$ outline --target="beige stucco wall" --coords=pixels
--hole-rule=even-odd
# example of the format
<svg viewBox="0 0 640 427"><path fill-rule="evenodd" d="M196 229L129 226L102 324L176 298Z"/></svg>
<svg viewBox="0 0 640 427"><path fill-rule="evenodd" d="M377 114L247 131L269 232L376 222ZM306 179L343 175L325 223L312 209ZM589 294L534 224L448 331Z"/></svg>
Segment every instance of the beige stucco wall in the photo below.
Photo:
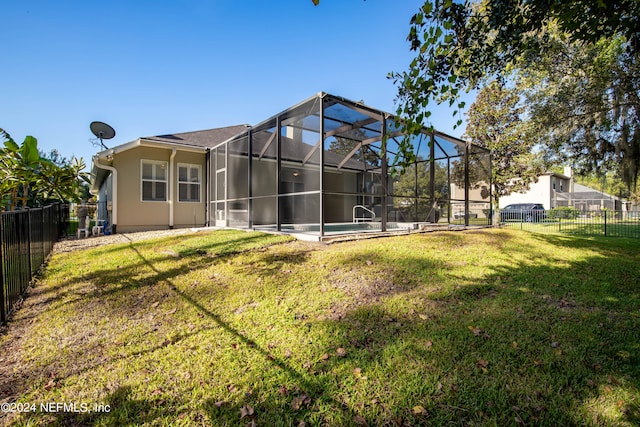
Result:
<svg viewBox="0 0 640 427"><path fill-rule="evenodd" d="M117 203L118 215L117 231L122 232L169 228L169 214L170 204L169 199L165 201L142 201L141 192L141 159L147 160L166 161L168 167L172 149L167 149L141 146L114 155L113 165L118 171L118 199ZM200 153L177 151L173 164L173 175L167 178L173 181L173 224L175 228L205 226L205 167L206 157L205 153ZM179 163L197 164L201 166L201 199L199 203L178 201L177 167ZM167 180L168 189L172 187Z"/></svg>

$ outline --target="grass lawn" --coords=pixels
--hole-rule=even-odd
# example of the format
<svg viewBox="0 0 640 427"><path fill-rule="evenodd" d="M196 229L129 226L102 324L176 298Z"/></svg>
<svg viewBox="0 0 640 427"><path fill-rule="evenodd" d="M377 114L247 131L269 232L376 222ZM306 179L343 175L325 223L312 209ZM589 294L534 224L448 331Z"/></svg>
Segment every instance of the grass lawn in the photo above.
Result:
<svg viewBox="0 0 640 427"><path fill-rule="evenodd" d="M631 426L640 424L640 244L637 240L584 238L536 234L500 229L430 233L326 245L298 242L282 236L234 231L200 233L55 255L0 341L0 400L33 412L0 413L0 421L12 425L314 426L517 425L556 426L560 425Z"/></svg>
<svg viewBox="0 0 640 427"><path fill-rule="evenodd" d="M594 236L621 237L640 239L640 223L636 220L623 220L611 219L606 222L601 218L584 218L572 219L552 220L530 223L518 221L509 221L501 223L501 227L505 228L518 229L542 233L552 233L573 234L585 237Z"/></svg>

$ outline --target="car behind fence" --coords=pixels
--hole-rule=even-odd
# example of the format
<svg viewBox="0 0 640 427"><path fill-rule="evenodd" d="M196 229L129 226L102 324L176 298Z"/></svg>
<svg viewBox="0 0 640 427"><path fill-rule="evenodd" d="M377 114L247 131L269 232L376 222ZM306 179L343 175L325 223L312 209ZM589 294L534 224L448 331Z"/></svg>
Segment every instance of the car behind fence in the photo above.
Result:
<svg viewBox="0 0 640 427"><path fill-rule="evenodd" d="M35 208L18 211L0 212L0 325L6 322L14 307L26 290L37 271L47 258L58 238L66 232L69 210L67 205L55 204L42 208Z"/></svg>
<svg viewBox="0 0 640 427"><path fill-rule="evenodd" d="M500 226L504 228L518 229L544 233L558 233L588 236L596 236L640 238L640 211L619 211L605 210L584 212L571 208L563 207L546 211L544 217L540 217L537 221L531 221L524 217L512 217L500 222Z"/></svg>

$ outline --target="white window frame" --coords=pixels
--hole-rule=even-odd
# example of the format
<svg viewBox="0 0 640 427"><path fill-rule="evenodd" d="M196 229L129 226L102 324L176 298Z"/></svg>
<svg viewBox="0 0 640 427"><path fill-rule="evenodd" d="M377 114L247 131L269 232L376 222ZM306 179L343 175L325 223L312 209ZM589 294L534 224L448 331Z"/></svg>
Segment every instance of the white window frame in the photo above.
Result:
<svg viewBox="0 0 640 427"><path fill-rule="evenodd" d="M167 202L168 183L169 185L168 178L169 174L168 167L168 162L155 160L141 159L140 166L140 200L143 202ZM164 199L161 200L157 199L153 199L149 200L144 198L144 190L143 190L145 182L158 183L164 183L165 185ZM164 164L165 174L165 179L149 178L144 178L144 164L149 164L154 166L158 166L162 167ZM153 175L155 175L155 167L154 171Z"/></svg>
<svg viewBox="0 0 640 427"><path fill-rule="evenodd" d="M202 199L202 165L197 164L183 163L177 163L177 172L178 198L178 202L183 203L200 203ZM181 199L180 194L180 189L181 185L185 185L189 186L198 184L198 200L185 200ZM197 182L187 181L180 181L180 167L188 169L187 175L189 178L190 174L192 168L197 169ZM189 196L190 191L186 192Z"/></svg>

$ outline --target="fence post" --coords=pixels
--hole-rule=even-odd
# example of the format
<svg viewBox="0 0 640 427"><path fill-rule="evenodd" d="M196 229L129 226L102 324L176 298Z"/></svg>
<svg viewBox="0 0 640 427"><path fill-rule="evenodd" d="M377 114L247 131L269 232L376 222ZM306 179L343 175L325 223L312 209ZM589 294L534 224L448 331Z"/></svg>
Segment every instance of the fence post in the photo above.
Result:
<svg viewBox="0 0 640 427"><path fill-rule="evenodd" d="M607 234L607 212L605 209L604 214L604 235L606 238Z"/></svg>
<svg viewBox="0 0 640 427"><path fill-rule="evenodd" d="M3 221L4 213L0 211L0 305L0 324L5 324L7 315L6 310L7 305L5 291L6 293L6 285L4 264L5 256L4 243L5 239L4 238Z"/></svg>
<svg viewBox="0 0 640 427"><path fill-rule="evenodd" d="M45 242L46 237L45 230L45 209L49 209L44 207L42 209L42 219L41 224L42 230L41 237L42 243L41 241L42 247L43 261L47 256Z"/></svg>
<svg viewBox="0 0 640 427"><path fill-rule="evenodd" d="M31 209L27 208L27 255L28 265L27 264L28 271L28 284L32 278L32 258L31 260L32 252L31 248L32 242L32 232ZM25 288L26 290L26 285Z"/></svg>

